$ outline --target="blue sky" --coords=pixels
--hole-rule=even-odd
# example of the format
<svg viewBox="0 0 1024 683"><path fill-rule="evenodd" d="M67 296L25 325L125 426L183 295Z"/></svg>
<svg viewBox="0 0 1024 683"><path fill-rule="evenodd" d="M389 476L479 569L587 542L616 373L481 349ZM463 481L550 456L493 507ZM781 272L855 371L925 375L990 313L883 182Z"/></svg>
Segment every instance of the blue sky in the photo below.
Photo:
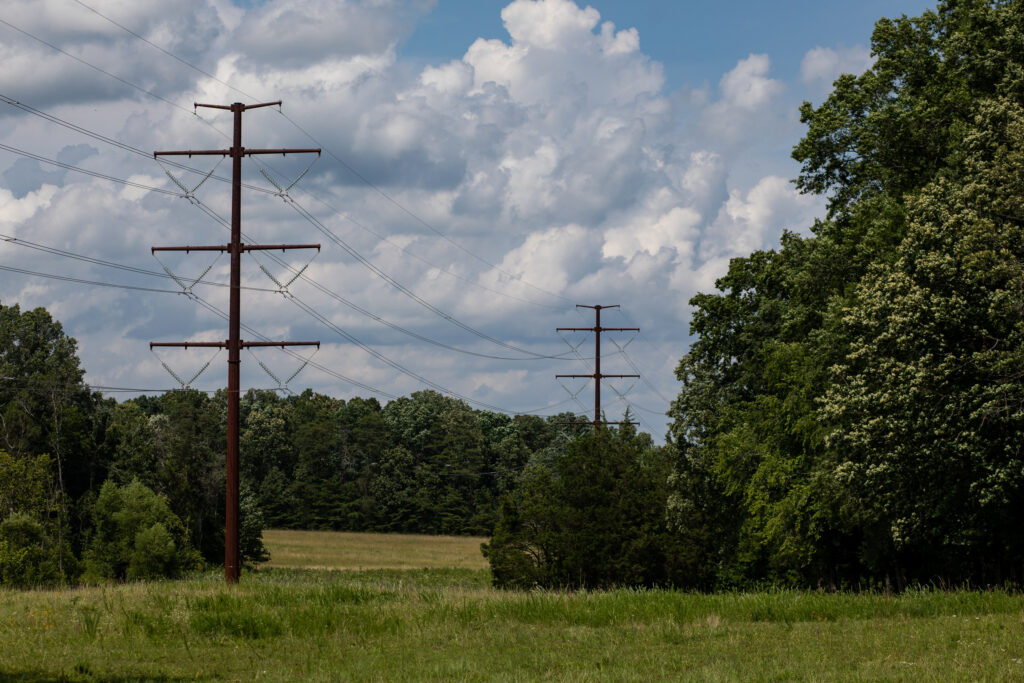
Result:
<svg viewBox="0 0 1024 683"><path fill-rule="evenodd" d="M781 0L777 2L722 0L601 0L585 3L600 11L602 21L612 21L618 29L634 27L639 31L641 49L664 66L669 89L715 81L739 59L751 53L770 53L778 74L796 74L806 50L818 46L849 46L868 43L873 25L880 17L917 16L935 4L916 0L860 0L854 3L835 0ZM399 51L407 57L429 61L460 58L469 44L478 37L504 39L508 38L499 14L507 3L501 0L440 0L419 23Z"/></svg>
<svg viewBox="0 0 1024 683"><path fill-rule="evenodd" d="M603 389L605 413L616 420L628 406L657 440L665 434L665 411L680 388L673 371L689 345L690 297L713 289L733 258L776 246L784 230L805 234L823 213L824 198L800 195L789 181L800 171L789 152L804 133L796 109L805 98L820 103L837 74L870 68L869 33L879 16L918 15L927 5L903 0L850 3L653 2L546 0L293 0L250 3L208 0L128 4L111 0L9 0L0 7L0 32L0 94L65 120L71 128L9 103L0 106L0 234L94 259L88 262L0 240L0 264L38 274L6 272L0 278L0 302L48 308L77 339L87 381L97 386L158 391L175 386L161 362L188 378L210 358L193 352L150 354L148 341L224 340L223 288L199 284L204 303L183 294L161 269L198 277L209 263L193 254L153 260L151 245L200 244L222 239L216 216L229 212L225 186L213 180L183 202L167 170L195 186L216 161L193 160L195 173L161 166L150 151L221 146L230 121L216 112L193 115L193 102L236 102L240 89L258 101L284 100L283 116L268 108L246 114L246 147L323 147L327 152L283 202L271 192L246 191L242 227L257 241L325 244L323 250L283 297L262 270L285 267L247 254L242 321L270 338L322 340L315 362L288 386L338 396L399 396L430 387L466 398L475 406L515 413L590 412L592 386L562 386L555 374L588 373L593 347L587 339L561 339L554 328L593 324L574 304L621 304L603 324L642 328L639 339L609 338L603 345L603 372L644 375L637 384L608 380ZM245 164L245 182L273 190L260 171L287 185L309 162L292 158ZM269 348L257 359L287 378L302 362ZM274 388L275 382L248 356L242 366L243 386ZM212 391L225 384L221 358L193 386ZM206 278L223 284L227 265L221 258ZM56 168L47 158L107 177ZM136 155L83 129L138 149ZM96 259L137 269L131 272L96 263ZM97 282L145 288L101 287Z"/></svg>

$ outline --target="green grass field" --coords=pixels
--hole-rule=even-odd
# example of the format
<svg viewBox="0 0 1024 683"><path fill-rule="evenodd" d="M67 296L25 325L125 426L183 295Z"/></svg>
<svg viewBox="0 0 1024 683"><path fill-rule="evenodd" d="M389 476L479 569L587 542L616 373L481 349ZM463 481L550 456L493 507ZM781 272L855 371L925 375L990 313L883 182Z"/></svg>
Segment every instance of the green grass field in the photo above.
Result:
<svg viewBox="0 0 1024 683"><path fill-rule="evenodd" d="M245 573L239 586L226 587L218 571L175 582L156 582L52 591L0 592L0 681L258 680L509 680L636 681L659 680L1024 680L1024 597L998 592L912 592L897 597L785 591L704 595L670 591L506 592L491 589L486 569L437 566L466 560L455 544L451 561L436 553L438 539L400 537L368 536L368 545L408 543L421 568L336 571L271 568ZM337 548L343 537L324 536L322 544L293 538L269 534L270 548L310 546L310 557L287 560L321 567L342 553L343 567L369 567L389 552L373 548L364 559L348 557Z"/></svg>

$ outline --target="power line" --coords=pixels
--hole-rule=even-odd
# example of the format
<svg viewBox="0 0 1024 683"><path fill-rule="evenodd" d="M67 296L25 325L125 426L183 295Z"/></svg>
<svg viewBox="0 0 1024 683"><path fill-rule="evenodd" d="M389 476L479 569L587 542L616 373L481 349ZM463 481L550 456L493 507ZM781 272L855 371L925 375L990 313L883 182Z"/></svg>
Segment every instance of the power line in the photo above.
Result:
<svg viewBox="0 0 1024 683"><path fill-rule="evenodd" d="M168 290L121 284L82 279L35 271L8 266L0 265L0 270L18 273L37 277L41 277L80 284L85 284L105 287L158 293L183 294L181 290Z"/></svg>
<svg viewBox="0 0 1024 683"><path fill-rule="evenodd" d="M458 326L486 340L529 355L527 358L516 358L492 355L460 348L429 338L390 321L367 310L328 288L304 273L296 270L289 264L273 253L269 253L266 257L295 274L297 278L309 284L326 295L385 326L435 346L468 355L498 360L516 361L537 360L560 360L567 358L565 354L544 355L501 342L441 311L437 314ZM229 222L198 199L193 198L193 204L211 218L227 228ZM323 225L321 232L334 241L340 242L349 253L356 254L359 261L372 264ZM394 282L394 286L404 289L400 283ZM317 227L315 216L311 222Z"/></svg>
<svg viewBox="0 0 1024 683"><path fill-rule="evenodd" d="M512 346L508 347L531 356L528 358L516 358L500 356L467 350L437 341L391 322L361 307L320 284L308 276L303 274L302 279L341 303L372 319L393 329L430 344L456 352L474 356L499 360L510 360L561 359L567 357L563 354L545 355ZM150 158L148 154L136 148L99 134L48 114L0 94L0 98L9 104L23 110L79 132L101 141L111 144L128 151ZM123 184L133 184L129 181L108 176L65 164L51 159L20 150L16 150L16 153L87 174L92 175ZM187 194L156 188L150 188L173 196L189 198L193 203L201 208L206 213L222 224L227 225L225 220L203 204L198 199ZM203 173L199 170L168 160L161 160L165 163L196 173ZM273 191L255 186L242 184L246 187L267 193L273 193ZM505 344L478 332L472 328L477 336L482 336L485 340ZM461 326L464 325L442 312L437 313L452 322ZM290 268L290 266L279 258L272 255L273 259L281 265ZM340 241L334 233L330 231L321 223L323 227L330 236ZM225 182L230 182L230 179L214 176L212 177ZM348 245L342 242L346 250L355 253ZM373 234L379 237L376 233L358 223L356 223ZM481 285L484 289L500 294L504 294ZM518 299L520 298L506 294L512 298ZM149 186L136 185L136 186L148 188ZM359 254L358 259L364 259ZM333 209L329 204L323 203ZM312 223L316 226L316 222L310 221ZM362 261L369 264L368 260Z"/></svg>
<svg viewBox="0 0 1024 683"><path fill-rule="evenodd" d="M373 273L393 286L404 295L442 318L466 331L492 343L517 352L540 358L556 358L561 357L541 354L501 341L461 321L432 304L418 295L413 291L393 278L345 242L329 229L311 213L295 201L291 200L287 203L298 213L304 217L333 242L344 250Z"/></svg>
<svg viewBox="0 0 1024 683"><path fill-rule="evenodd" d="M325 151L331 157L382 197L419 223L465 253L489 267L538 291L569 302L569 298L537 286L503 269L480 256L451 238L399 202L321 143L308 131L279 109L278 112L297 129ZM150 46L180 63L250 99L258 99L222 80L188 61L150 41L141 35L79 0L73 1ZM86 62L35 36L6 22L3 22L12 28L78 61L139 90L180 108L180 106L126 81Z"/></svg>
<svg viewBox="0 0 1024 683"><path fill-rule="evenodd" d="M153 159L151 154L121 141L83 127L79 125L38 109L9 96L0 94L0 99L7 104L22 111L96 140L113 146L146 159L152 163ZM168 159L161 159L160 163L193 173L205 176L208 174L199 169ZM273 190L255 185L242 183L244 188L267 194L274 194ZM212 174L213 179L226 183L230 183L232 179Z"/></svg>
<svg viewBox="0 0 1024 683"><path fill-rule="evenodd" d="M167 273L158 272L105 260L51 247L1 233L0 240L14 245L28 248L50 254L97 265L136 273L152 277L156 277L178 281L179 279ZM192 284L201 284L224 288L230 284L203 280ZM243 286L243 290L267 292L278 292L275 289ZM177 293L182 293L177 290L158 290L162 291L173 291Z"/></svg>
<svg viewBox="0 0 1024 683"><path fill-rule="evenodd" d="M87 175L136 188L177 197L185 197L184 194L163 188L156 187L116 177L68 164L4 144L0 143L0 149L22 156Z"/></svg>
<svg viewBox="0 0 1024 683"><path fill-rule="evenodd" d="M567 302L572 302L569 298L557 293L537 286L497 266L449 237L437 228L407 208L339 157L329 148L318 142L314 136L283 112L279 111L281 115L316 144L320 145L327 154L370 188L396 207L435 234L478 261L512 279L517 280L537 291L557 298Z"/></svg>
<svg viewBox="0 0 1024 683"><path fill-rule="evenodd" d="M176 103L122 78L66 51L47 41L24 30L5 20L0 19L0 23L21 34L49 47L54 50L92 69L118 81L123 84L166 103L176 108L199 118L197 114Z"/></svg>
<svg viewBox="0 0 1024 683"><path fill-rule="evenodd" d="M49 47L89 67L139 91L149 95L173 106L183 111L188 111L175 103L152 92L123 79L101 68L91 64L80 58L75 56L36 36L6 21L0 19L0 22L12 29ZM425 221L414 214L374 185L364 178L363 178L370 186L408 214L440 236L454 245L491 267L514 279L516 279L533 288L551 295L564 299L561 295L541 289L510 273L508 273L478 256L455 242ZM13 148L6 146L0 146L3 148L18 154L50 163L66 168L98 177L128 185L159 192L176 196L189 196L180 194L160 188L156 188L108 176L58 162ZM490 337L484 334L484 338L509 348L535 356L540 357L544 357L540 354L537 354L524 349L520 349ZM310 133L286 116L284 117L310 138ZM335 155L331 152L331 156L344 165L352 172L358 173ZM438 310L439 314L456 324L460 324L449 316ZM211 123L192 113L198 118L205 123L213 127ZM468 327L467 331L472 331L475 333L480 333ZM135 36L140 38L142 37L129 30ZM226 134L218 130L220 134L226 137ZM398 284L396 281L390 280L394 284ZM92 9L82 3L87 9ZM104 16L104 18L110 19ZM411 290L407 290L411 293Z"/></svg>
<svg viewBox="0 0 1024 683"><path fill-rule="evenodd" d="M415 259L471 286L500 296L543 308L561 311L564 307L545 304L495 289L454 272L427 259L406 247L397 244L391 240L387 236L377 232L354 218L346 212L340 210L328 202L316 193L306 190L307 194L340 217L385 243ZM282 199L292 199L282 192ZM258 162L251 160L259 166Z"/></svg>
<svg viewBox="0 0 1024 683"><path fill-rule="evenodd" d="M186 66L219 83L242 95L251 100L257 100L259 99L229 84L195 65L154 43L92 7L79 0L72 0L81 6L128 33L166 55L176 60Z"/></svg>

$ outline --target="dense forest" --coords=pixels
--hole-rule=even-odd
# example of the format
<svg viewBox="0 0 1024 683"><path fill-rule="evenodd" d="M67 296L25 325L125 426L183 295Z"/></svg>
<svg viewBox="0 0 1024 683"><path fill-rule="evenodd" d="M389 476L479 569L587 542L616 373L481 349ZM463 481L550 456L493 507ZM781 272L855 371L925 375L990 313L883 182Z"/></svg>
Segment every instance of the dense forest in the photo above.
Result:
<svg viewBox="0 0 1024 683"><path fill-rule="evenodd" d="M801 166L797 187L827 199L827 215L801 232L785 232L779 247L733 260L714 291L693 297L692 343L676 369L683 388L673 403L666 447L629 427L597 430L555 424L571 415L546 418L489 413L427 390L383 405L372 399L248 392L242 402L243 555L252 563L265 556L259 537L262 526L489 535L485 550L497 585L510 586L670 585L704 590L761 585L899 589L913 584L1018 586L1024 578L1024 529L1016 518L1024 503L1024 3L1020 0L950 0L919 17L879 20L872 36L873 65L861 75L842 75L825 101L799 109L807 133L792 153ZM222 554L224 397L186 390L116 402L84 386L73 342L47 312L0 305L0 582L24 585L85 577L122 578L174 574Z"/></svg>

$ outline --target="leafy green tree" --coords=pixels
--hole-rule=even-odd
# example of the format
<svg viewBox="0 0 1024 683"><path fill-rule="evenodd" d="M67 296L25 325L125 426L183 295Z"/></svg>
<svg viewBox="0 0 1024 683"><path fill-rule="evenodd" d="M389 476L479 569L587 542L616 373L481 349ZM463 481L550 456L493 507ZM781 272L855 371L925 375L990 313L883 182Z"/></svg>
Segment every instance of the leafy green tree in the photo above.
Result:
<svg viewBox="0 0 1024 683"><path fill-rule="evenodd" d="M853 412L847 390L862 366L870 368L876 348L869 352L850 316L864 314L866 294L910 246L925 200L938 212L955 199L934 189L940 183L963 184L977 152L971 141L976 116L992 97L1020 104L1024 93L1024 54L1019 28L1024 20L1022 2L948 1L919 17L878 21L871 41L876 63L862 75L842 75L825 102L816 107L805 102L800 113L808 133L793 152L802 165L798 188L827 196L829 213L806 238L787 233L777 251L758 252L732 262L728 274L716 283L719 293L694 296L693 332L699 336L676 370L684 388L672 406L672 440L677 452L670 509L671 520L688 545L691 577L699 585L732 585L761 580L839 585L892 570L897 557L884 522L873 519L864 506L849 506L854 494L838 495L835 468L855 446L835 434L837 422L859 434L854 425L909 421L912 403L865 402ZM923 577L940 565L925 555L910 553L897 563ZM960 233L953 222L934 220L952 238ZM1019 200L1018 188L1004 187L1009 202ZM949 449L927 449L953 459ZM943 441L933 429L924 440ZM897 296L895 288L874 297Z"/></svg>
<svg viewBox="0 0 1024 683"><path fill-rule="evenodd" d="M16 457L0 449L0 549L0 585L19 587L30 587L60 583L72 579L77 572L77 563L68 540L59 533L64 508L61 495L55 483L48 456Z"/></svg>
<svg viewBox="0 0 1024 683"><path fill-rule="evenodd" d="M226 405L222 395L212 397L195 390L167 392L159 402L159 413L149 421L155 433L157 465L157 485L154 490L165 496L173 511L189 529L190 538L208 561L219 562L224 553L225 439Z"/></svg>
<svg viewBox="0 0 1024 683"><path fill-rule="evenodd" d="M267 561L270 557L269 553L263 543L263 530L265 526L264 514L259 505L257 495L246 485L241 485L239 496L239 549L243 564L251 565Z"/></svg>
<svg viewBox="0 0 1024 683"><path fill-rule="evenodd" d="M39 521L34 517L25 513L15 513L0 522L0 585L18 588L31 588L58 584L66 581L74 572L75 562L69 547L61 549Z"/></svg>
<svg viewBox="0 0 1024 683"><path fill-rule="evenodd" d="M1024 107L1004 98L980 103L975 127L964 136L962 168L954 180L940 178L909 203L910 227L893 263L878 264L858 287L854 302L843 310L842 325L851 345L844 362L833 368L835 378L820 409L830 428L832 478L844 524L863 530L865 560L876 574L892 575L899 582L938 576L956 582L973 578L1000 581L1014 574L1024 556L1024 536L1015 520L1024 498L1024 460L1019 437L1024 427L1024 382L1019 368L1024 367L1024 217Z"/></svg>
<svg viewBox="0 0 1024 683"><path fill-rule="evenodd" d="M157 434L151 421L136 401L128 401L114 406L106 433L107 439L111 446L113 453L109 476L118 484L124 485L136 478L151 488L159 486Z"/></svg>
<svg viewBox="0 0 1024 683"><path fill-rule="evenodd" d="M199 555L192 549L185 526L171 510L165 497L156 494L137 480L122 487L109 480L102 487L93 509L93 534L84 557L87 577L93 580L108 579L140 579L178 576L181 572L195 567L199 561Z"/></svg>
<svg viewBox="0 0 1024 683"><path fill-rule="evenodd" d="M650 439L640 438L628 424L618 431L602 430L574 441L552 470L541 467L528 467L518 489L503 500L502 513L490 542L483 547L497 586L525 588L535 586L593 588L628 585L639 586L670 585L680 580L679 545L666 522L668 462L665 449L650 448Z"/></svg>

